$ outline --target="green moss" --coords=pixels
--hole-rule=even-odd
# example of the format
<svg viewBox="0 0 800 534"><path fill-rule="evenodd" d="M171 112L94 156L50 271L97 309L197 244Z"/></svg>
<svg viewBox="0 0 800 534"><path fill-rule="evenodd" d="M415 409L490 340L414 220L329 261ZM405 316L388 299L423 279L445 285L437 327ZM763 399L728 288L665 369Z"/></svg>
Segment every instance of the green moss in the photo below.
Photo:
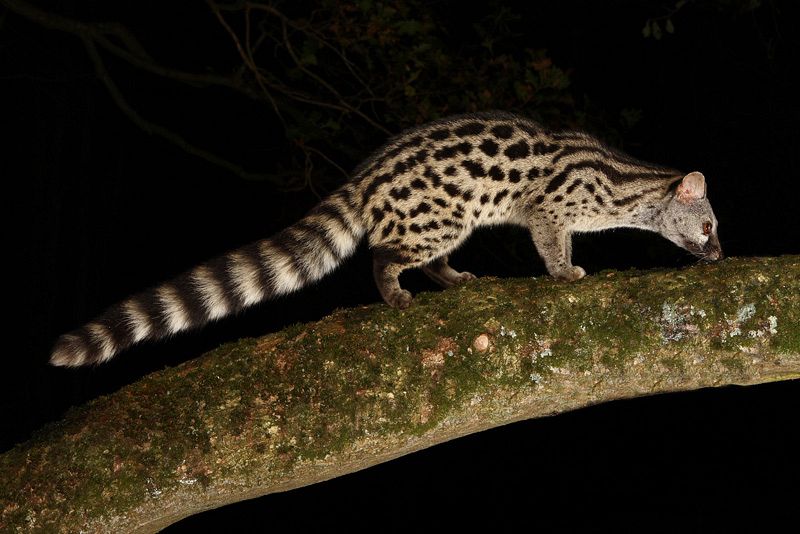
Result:
<svg viewBox="0 0 800 534"><path fill-rule="evenodd" d="M745 371L745 366L743 362L740 358L730 357L724 357L719 360L722 365L729 369L738 373L741 373Z"/></svg>

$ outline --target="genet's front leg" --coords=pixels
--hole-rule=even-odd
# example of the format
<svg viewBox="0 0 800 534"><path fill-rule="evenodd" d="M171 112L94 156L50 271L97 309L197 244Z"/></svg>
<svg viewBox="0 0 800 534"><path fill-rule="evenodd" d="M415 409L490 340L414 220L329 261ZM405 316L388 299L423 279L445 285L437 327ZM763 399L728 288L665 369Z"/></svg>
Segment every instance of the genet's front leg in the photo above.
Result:
<svg viewBox="0 0 800 534"><path fill-rule="evenodd" d="M559 280L572 281L585 277L586 271L580 267L571 265L571 236L561 227L552 225L544 221L534 221L530 227L531 235L538 252L542 258L549 273Z"/></svg>

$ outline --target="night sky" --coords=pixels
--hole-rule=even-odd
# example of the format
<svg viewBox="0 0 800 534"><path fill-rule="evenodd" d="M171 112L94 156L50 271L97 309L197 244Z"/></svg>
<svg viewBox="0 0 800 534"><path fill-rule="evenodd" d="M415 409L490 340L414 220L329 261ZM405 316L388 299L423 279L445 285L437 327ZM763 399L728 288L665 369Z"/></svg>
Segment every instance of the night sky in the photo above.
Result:
<svg viewBox="0 0 800 534"><path fill-rule="evenodd" d="M337 308L380 301L372 279L370 256L364 245L341 269L313 287L197 332L134 348L103 367L75 370L49 368L48 351L56 336L78 326L121 298L175 275L210 257L273 233L297 219L317 201L310 189L281 193L272 183L245 181L142 130L122 114L96 76L84 48L75 36L43 28L0 7L0 81L5 141L2 168L11 219L6 232L21 241L23 271L7 293L20 292L5 317L22 315L14 350L6 350L0 401L0 450L6 450L73 406L118 389L150 372L185 361L230 340L267 333L296 322L317 320ZM416 528L426 515L425 530L453 524L503 528L576 528L698 531L796 514L800 481L797 382L666 395L611 403L547 419L523 422L464 438L368 470L314 486L235 505L188 519L166 530L185 533L229 527L321 528L373 530L393 521L396 528ZM508 3L523 17L511 28L518 43L547 50L554 63L569 71L575 101L591 102L590 124L634 108L642 114L637 124L611 141L639 158L705 174L724 252L730 256L800 254L798 219L800 122L797 34L800 24L791 2L768 2L745 13L719 7L747 2L695 2L675 16L675 33L658 40L642 37L642 25L675 2L565 0L554 2ZM279 146L273 119L262 109L251 114L246 100L205 91L188 97L125 65L112 64L112 75L144 115L168 117L172 128L236 158L231 137L265 145L264 155ZM202 2L184 4L185 12L146 2L116 11L100 2L60 2L63 14L86 20L117 20L137 31L153 53L170 51L166 60L197 66L231 54L231 44ZM685 267L695 260L654 233L615 231L576 239L574 260L591 274L603 269ZM546 272L523 231L509 228L480 231L451 259L454 266L483 276L540 276ZM451 39L476 40L471 22L485 10L446 0L436 4ZM402 282L413 292L439 290L420 273L407 273ZM269 171L270 161L253 159L248 151L248 166ZM358 147L364 157L383 141L376 137L372 146Z"/></svg>

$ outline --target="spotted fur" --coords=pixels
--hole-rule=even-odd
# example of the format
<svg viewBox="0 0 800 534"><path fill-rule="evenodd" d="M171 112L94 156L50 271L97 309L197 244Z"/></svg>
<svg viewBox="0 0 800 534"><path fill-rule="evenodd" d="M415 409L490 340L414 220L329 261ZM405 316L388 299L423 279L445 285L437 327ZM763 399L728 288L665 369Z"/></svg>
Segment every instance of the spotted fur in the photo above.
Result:
<svg viewBox="0 0 800 534"><path fill-rule="evenodd" d="M432 279L446 287L475 278L469 273L455 271L446 259L479 225L516 224L527 228L551 276L570 281L583 277L586 271L571 264L571 234L620 227L631 227L655 231L698 256L713 260L723 256L717 237L717 222L706 196L705 178L698 172L686 174L669 168L642 162L608 147L582 132L553 132L528 119L504 113L483 113L450 117L406 131L386 143L355 170L352 180L315 207L306 217L277 234L203 264L173 280L124 300L81 328L58 338L50 360L54 365L76 366L106 361L134 343L168 336L237 312L256 303L295 291L325 276L351 254L365 234L374 257L374 276L383 299L392 306L402 308L411 304L411 294L399 286L398 275L407 268L420 267Z"/></svg>

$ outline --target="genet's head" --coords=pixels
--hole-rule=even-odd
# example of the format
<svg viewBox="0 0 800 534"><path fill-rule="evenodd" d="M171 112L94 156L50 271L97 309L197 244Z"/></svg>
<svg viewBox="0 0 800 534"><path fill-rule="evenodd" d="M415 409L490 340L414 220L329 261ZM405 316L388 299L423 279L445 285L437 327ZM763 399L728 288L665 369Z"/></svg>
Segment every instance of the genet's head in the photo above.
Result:
<svg viewBox="0 0 800 534"><path fill-rule="evenodd" d="M660 233L669 240L700 258L704 260L715 261L723 258L723 254L719 241L717 231L718 223L706 195L706 182L703 174L699 172L691 172L682 178L677 185L664 212Z"/></svg>

